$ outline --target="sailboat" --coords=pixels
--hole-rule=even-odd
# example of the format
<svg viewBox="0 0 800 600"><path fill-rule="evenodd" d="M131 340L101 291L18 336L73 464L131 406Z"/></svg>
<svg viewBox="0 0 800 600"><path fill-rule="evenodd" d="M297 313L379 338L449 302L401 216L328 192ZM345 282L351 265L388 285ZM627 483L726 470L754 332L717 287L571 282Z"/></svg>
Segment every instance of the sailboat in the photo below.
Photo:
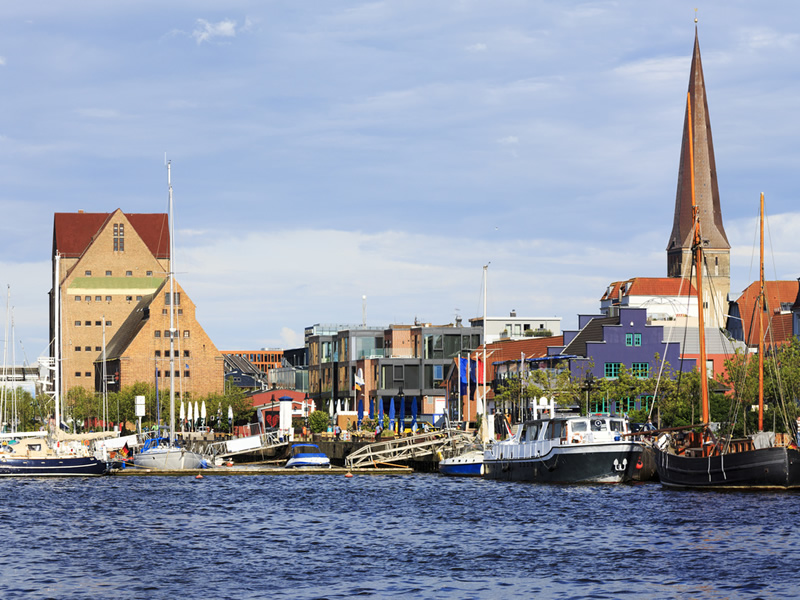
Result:
<svg viewBox="0 0 800 600"><path fill-rule="evenodd" d="M774 432L763 432L763 330L759 333L759 432L745 439L716 438L710 427L710 411L706 365L702 284L703 252L699 211L695 198L694 181L692 176L691 193L694 224L693 253L697 293L700 345L699 365L701 392L702 435L691 437L688 446L678 442L674 431L664 432L655 440L656 468L662 485L672 488L715 489L800 489L800 453L795 442L786 440L787 436L781 436L781 443L776 443L777 437ZM763 329L764 297L763 236L763 192L760 207L761 229L759 323ZM694 174L690 91L687 95L691 173Z"/></svg>
<svg viewBox="0 0 800 600"><path fill-rule="evenodd" d="M41 431L27 432L18 432L14 425L11 432L0 434L0 476L32 476L36 477L67 476L98 476L106 474L109 469L109 463L104 457L102 450L95 450L94 442L115 436L119 433L107 431L83 434L69 434L61 429L60 358L60 255L56 253L54 259L54 280L55 332L53 357L41 359L52 372L53 415ZM16 423L16 416L12 415L12 423Z"/></svg>
<svg viewBox="0 0 800 600"><path fill-rule="evenodd" d="M173 196L171 182L171 163L167 161L169 201L170 241L169 300L170 376L170 419L169 438L159 436L147 440L142 448L134 457L133 462L135 466L164 470L179 470L204 468L208 466L206 460L199 454L178 446L176 439L175 408L175 381L174 376L175 342L176 330L174 326L175 295L174 288L174 237Z"/></svg>
<svg viewBox="0 0 800 600"><path fill-rule="evenodd" d="M491 445L490 422L487 409L486 392L486 316L487 278L488 264L483 267L484 290L483 299L483 334L482 387L482 401L479 400L478 410L483 410L482 424L480 430L480 440L475 440L464 447L451 449L450 453L441 457L439 461L438 468L440 474L449 476L472 477L484 476L484 452ZM469 381L470 373L469 363L473 359L467 358L466 377Z"/></svg>

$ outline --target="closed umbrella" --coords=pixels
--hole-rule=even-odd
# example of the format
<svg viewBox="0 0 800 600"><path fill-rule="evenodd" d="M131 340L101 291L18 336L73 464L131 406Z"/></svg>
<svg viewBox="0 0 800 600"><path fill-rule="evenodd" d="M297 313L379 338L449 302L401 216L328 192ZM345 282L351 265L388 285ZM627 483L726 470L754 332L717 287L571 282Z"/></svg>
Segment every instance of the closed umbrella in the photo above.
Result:
<svg viewBox="0 0 800 600"><path fill-rule="evenodd" d="M406 401L405 396L401 396L400 402L399 423L399 432L404 434L405 424L405 412Z"/></svg>
<svg viewBox="0 0 800 600"><path fill-rule="evenodd" d="M383 426L384 417L383 398L381 398L377 400L379 408L379 422L382 428Z"/></svg>
<svg viewBox="0 0 800 600"><path fill-rule="evenodd" d="M417 411L418 413L417 396L412 397L411 410L412 426L411 424L412 431L415 430L417 422Z"/></svg>
<svg viewBox="0 0 800 600"><path fill-rule="evenodd" d="M207 418L206 406L205 402L203 399L201 406L200 413L202 421L202 425L206 425L206 416Z"/></svg>
<svg viewBox="0 0 800 600"><path fill-rule="evenodd" d="M390 401L389 416L389 420L390 428L393 432L395 427L395 400L393 396Z"/></svg>
<svg viewBox="0 0 800 600"><path fill-rule="evenodd" d="M183 400L181 400L181 402L179 412L179 416L181 424L182 429L184 424L185 418L185 408Z"/></svg>
<svg viewBox="0 0 800 600"><path fill-rule="evenodd" d="M233 425L234 415L233 410L231 405L229 405L228 412L228 418L230 431L232 434L233 430Z"/></svg>
<svg viewBox="0 0 800 600"><path fill-rule="evenodd" d="M195 420L199 421L200 417L199 405L198 404L196 400L194 403L194 414Z"/></svg>
<svg viewBox="0 0 800 600"><path fill-rule="evenodd" d="M193 412L192 403L188 401L187 418L187 422L188 420L190 430L192 429L193 419Z"/></svg>
<svg viewBox="0 0 800 600"><path fill-rule="evenodd" d="M358 402L357 423L359 429L360 429L364 414L364 405L363 398L364 397L360 398Z"/></svg>
<svg viewBox="0 0 800 600"><path fill-rule="evenodd" d="M375 414L374 409L374 398L370 398L369 403L369 419L371 420L373 419Z"/></svg>

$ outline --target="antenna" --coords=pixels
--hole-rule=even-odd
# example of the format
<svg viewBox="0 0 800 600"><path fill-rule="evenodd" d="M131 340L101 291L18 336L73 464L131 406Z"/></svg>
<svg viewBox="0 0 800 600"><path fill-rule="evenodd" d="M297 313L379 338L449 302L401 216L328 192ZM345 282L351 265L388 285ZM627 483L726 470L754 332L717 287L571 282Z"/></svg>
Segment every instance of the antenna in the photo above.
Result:
<svg viewBox="0 0 800 600"><path fill-rule="evenodd" d="M365 328L366 326L366 299L367 299L366 295L362 295L362 324Z"/></svg>
<svg viewBox="0 0 800 600"><path fill-rule="evenodd" d="M694 23L697 24L698 22L697 13L698 9L696 7L695 10L695 14Z"/></svg>

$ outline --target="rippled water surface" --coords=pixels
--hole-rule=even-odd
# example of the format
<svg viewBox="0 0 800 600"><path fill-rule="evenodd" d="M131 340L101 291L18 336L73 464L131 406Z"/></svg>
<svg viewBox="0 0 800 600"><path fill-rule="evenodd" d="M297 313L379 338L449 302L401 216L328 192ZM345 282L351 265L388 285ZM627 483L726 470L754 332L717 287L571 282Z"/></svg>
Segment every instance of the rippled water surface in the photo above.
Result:
<svg viewBox="0 0 800 600"><path fill-rule="evenodd" d="M0 504L0 590L3 598L469 598L797 598L800 560L800 495L770 493L702 493L665 491L657 484L630 486L545 486L419 475L402 476L295 476L113 477L94 479L0 479L3 500Z"/></svg>

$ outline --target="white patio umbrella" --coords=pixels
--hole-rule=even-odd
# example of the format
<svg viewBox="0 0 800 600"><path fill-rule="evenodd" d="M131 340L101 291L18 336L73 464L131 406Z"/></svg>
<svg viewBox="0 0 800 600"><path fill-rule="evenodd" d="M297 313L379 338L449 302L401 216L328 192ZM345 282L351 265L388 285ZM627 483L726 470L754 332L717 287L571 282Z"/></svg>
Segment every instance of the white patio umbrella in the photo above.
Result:
<svg viewBox="0 0 800 600"><path fill-rule="evenodd" d="M202 421L202 425L206 425L206 416L207 418L206 405L204 400L203 400L201 405L200 414Z"/></svg>
<svg viewBox="0 0 800 600"><path fill-rule="evenodd" d="M181 425L181 430L185 429L184 428L185 416L185 409L184 402L182 399L181 401L179 413L179 417Z"/></svg>
<svg viewBox="0 0 800 600"><path fill-rule="evenodd" d="M197 401L195 401L194 404L194 413L195 419L199 419L200 418L200 414L199 407Z"/></svg>
<svg viewBox="0 0 800 600"><path fill-rule="evenodd" d="M233 423L234 415L233 410L231 405L229 405L228 412L228 417L229 423L231 430L231 435L233 431Z"/></svg>
<svg viewBox="0 0 800 600"><path fill-rule="evenodd" d="M192 428L193 414L192 403L188 401L187 418L188 423L189 421L189 425L190 431Z"/></svg>

